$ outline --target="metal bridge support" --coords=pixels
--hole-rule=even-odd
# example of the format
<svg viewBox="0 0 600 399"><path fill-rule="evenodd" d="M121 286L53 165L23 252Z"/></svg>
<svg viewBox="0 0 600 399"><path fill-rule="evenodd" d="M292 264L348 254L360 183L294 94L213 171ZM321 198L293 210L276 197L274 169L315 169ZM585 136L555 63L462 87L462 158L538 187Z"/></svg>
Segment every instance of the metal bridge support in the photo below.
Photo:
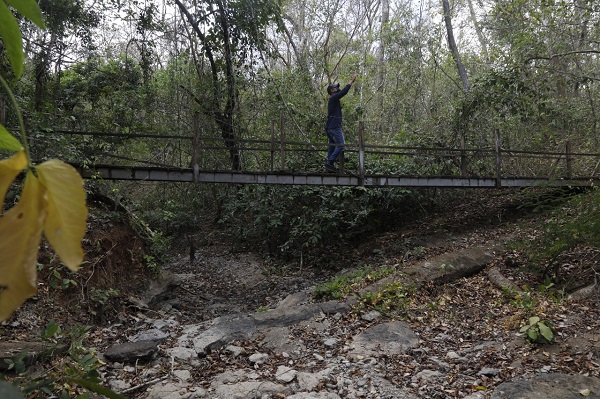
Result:
<svg viewBox="0 0 600 399"><path fill-rule="evenodd" d="M283 111L280 111L280 167L282 171L285 170L285 145L284 126L284 116Z"/></svg>
<svg viewBox="0 0 600 399"><path fill-rule="evenodd" d="M200 138L199 140L200 134L200 127L199 112L195 112L193 119L193 156L192 160L194 175L194 182L199 182L199 164Z"/></svg>
<svg viewBox="0 0 600 399"><path fill-rule="evenodd" d="M359 164L358 177L358 182L359 186L364 186L365 176L364 141L364 122L359 120L358 139Z"/></svg>
<svg viewBox="0 0 600 399"><path fill-rule="evenodd" d="M571 179L572 175L572 151L571 142L567 140L566 145L566 160L567 176L565 176L569 179Z"/></svg>
<svg viewBox="0 0 600 399"><path fill-rule="evenodd" d="M271 131L270 152L270 171L273 172L274 170L274 162L276 146L275 145L275 122L276 121L272 120L271 125Z"/></svg>
<svg viewBox="0 0 600 399"><path fill-rule="evenodd" d="M501 151L500 136L499 129L495 129L495 150L496 176L496 187L501 187Z"/></svg>

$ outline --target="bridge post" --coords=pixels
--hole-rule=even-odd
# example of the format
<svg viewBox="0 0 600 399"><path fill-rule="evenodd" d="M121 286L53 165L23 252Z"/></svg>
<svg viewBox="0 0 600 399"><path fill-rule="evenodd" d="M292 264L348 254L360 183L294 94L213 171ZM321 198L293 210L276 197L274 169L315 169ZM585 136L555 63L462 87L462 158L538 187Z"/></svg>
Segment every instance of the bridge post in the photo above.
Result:
<svg viewBox="0 0 600 399"><path fill-rule="evenodd" d="M358 182L359 186L363 186L365 178L365 170L364 166L365 162L364 155L364 122L359 120L358 138L358 142L359 148L358 147L359 158L359 169Z"/></svg>
<svg viewBox="0 0 600 399"><path fill-rule="evenodd" d="M284 120L283 111L280 111L280 164L281 170L285 170L285 159L284 140Z"/></svg>
<svg viewBox="0 0 600 399"><path fill-rule="evenodd" d="M199 112L195 112L193 118L193 160L192 158L194 176L193 177L194 182L198 183L199 177L199 155L200 139L199 141L200 133L200 127Z"/></svg>
<svg viewBox="0 0 600 399"><path fill-rule="evenodd" d="M571 145L571 141L567 141L566 144L566 156L567 178L570 179L572 178L572 154L571 156L572 150Z"/></svg>
<svg viewBox="0 0 600 399"><path fill-rule="evenodd" d="M465 140L465 136L463 132L460 137L461 154L460 159L460 169L461 177L467 177L467 160L465 150L466 145Z"/></svg>
<svg viewBox="0 0 600 399"><path fill-rule="evenodd" d="M275 122L273 119L271 122L271 133L270 154L270 171L272 172L274 171L275 145Z"/></svg>
<svg viewBox="0 0 600 399"><path fill-rule="evenodd" d="M495 170L496 187L501 187L501 151L500 136L499 129L495 129L495 166L496 172Z"/></svg>

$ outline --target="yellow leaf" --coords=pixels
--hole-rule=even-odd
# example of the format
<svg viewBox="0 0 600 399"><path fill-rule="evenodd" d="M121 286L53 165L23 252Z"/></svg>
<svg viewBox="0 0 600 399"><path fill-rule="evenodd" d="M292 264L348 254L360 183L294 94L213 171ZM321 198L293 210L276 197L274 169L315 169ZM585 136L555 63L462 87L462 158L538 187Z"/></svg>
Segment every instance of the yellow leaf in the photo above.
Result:
<svg viewBox="0 0 600 399"><path fill-rule="evenodd" d="M583 389L578 392L583 396L589 396L591 392L589 389Z"/></svg>
<svg viewBox="0 0 600 399"><path fill-rule="evenodd" d="M0 213L1 213L4 205L4 201L7 190L15 178L27 165L27 159L24 150L23 150L14 155L10 158L0 161Z"/></svg>
<svg viewBox="0 0 600 399"><path fill-rule="evenodd" d="M44 234L64 264L68 266L71 270L76 271L83 260L83 250L81 246L81 242L85 234L86 228L87 209L85 203L85 195L82 178L73 167L59 160L50 160L36 167L41 182L47 191L47 215L44 225Z"/></svg>
<svg viewBox="0 0 600 399"><path fill-rule="evenodd" d="M44 189L39 183L38 179L29 171L26 177L23 192L18 204L7 212L0 220L0 322L8 319L14 310L28 298L36 293L36 267L39 244L41 239L42 226L45 215L44 206Z"/></svg>

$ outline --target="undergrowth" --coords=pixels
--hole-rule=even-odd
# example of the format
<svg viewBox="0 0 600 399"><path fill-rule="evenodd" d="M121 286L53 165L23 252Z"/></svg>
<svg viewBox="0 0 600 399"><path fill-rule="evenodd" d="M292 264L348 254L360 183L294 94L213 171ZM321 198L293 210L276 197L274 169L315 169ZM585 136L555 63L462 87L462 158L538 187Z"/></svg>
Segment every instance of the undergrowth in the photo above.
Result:
<svg viewBox="0 0 600 399"><path fill-rule="evenodd" d="M596 265L600 255L600 190L594 189L588 193L561 197L545 197L540 199L538 203L530 203L532 211L544 211L543 216L537 221L536 234L532 238L513 243L514 248L524 253L527 259L527 266L533 271L540 274L543 279L573 287L592 282L600 270Z"/></svg>

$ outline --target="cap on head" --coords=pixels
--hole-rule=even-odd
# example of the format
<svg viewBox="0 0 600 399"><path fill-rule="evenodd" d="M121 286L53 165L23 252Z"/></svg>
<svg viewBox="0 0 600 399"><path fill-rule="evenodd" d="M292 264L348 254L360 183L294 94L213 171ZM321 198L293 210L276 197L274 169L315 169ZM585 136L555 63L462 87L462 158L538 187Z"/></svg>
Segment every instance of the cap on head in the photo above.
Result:
<svg viewBox="0 0 600 399"><path fill-rule="evenodd" d="M334 88L339 88L340 86L340 84L338 83L330 85L327 88L327 92L330 96L331 95Z"/></svg>

